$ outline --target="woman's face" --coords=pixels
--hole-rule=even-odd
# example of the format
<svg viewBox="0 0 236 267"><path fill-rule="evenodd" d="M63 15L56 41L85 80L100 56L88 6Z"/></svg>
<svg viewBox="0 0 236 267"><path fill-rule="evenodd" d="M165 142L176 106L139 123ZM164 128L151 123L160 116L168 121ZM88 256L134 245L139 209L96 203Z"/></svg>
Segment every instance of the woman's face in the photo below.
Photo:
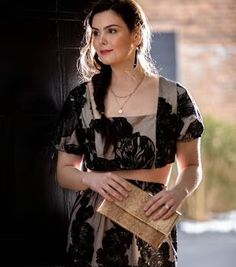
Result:
<svg viewBox="0 0 236 267"><path fill-rule="evenodd" d="M128 64L132 64L135 50L139 43L138 36L135 32L130 32L127 26L120 16L114 12L109 10L97 14L93 17L92 24L92 44L94 48L97 53L99 58L104 64L113 66L120 65Z"/></svg>

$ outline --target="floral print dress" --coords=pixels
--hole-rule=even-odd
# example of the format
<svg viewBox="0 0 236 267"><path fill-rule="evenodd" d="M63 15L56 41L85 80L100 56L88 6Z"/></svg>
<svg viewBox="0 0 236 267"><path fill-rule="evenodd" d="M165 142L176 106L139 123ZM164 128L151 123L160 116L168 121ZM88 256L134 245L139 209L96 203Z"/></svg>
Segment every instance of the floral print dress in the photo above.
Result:
<svg viewBox="0 0 236 267"><path fill-rule="evenodd" d="M104 144L100 134L101 124L100 119L94 117L91 101L91 95L88 89L88 83L83 83L72 90L67 98L60 114L57 131L56 146L58 150L83 156L83 170L89 169L96 171L106 171L125 170L158 168L174 162L176 150L176 141L184 142L192 140L201 136L203 131L202 118L196 104L187 89L180 84L160 76L159 94L156 113L149 115L129 117L115 117L111 118L112 129L116 134L116 140L107 153L103 154ZM67 251L68 259L68 266L83 267L173 267L177 264L170 243L164 241L158 250L144 241L102 215L95 211L103 198L97 193L89 189L79 192L71 213L68 235ZM131 182L146 191L155 194L162 190L163 185L158 183L145 182L132 180ZM171 234L173 245L177 250L176 232L175 227Z"/></svg>

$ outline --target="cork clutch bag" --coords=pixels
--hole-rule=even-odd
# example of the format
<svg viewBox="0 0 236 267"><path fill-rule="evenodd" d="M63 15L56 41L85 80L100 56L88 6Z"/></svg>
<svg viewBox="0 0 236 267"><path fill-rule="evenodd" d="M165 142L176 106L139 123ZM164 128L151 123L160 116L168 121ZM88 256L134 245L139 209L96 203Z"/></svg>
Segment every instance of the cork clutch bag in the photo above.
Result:
<svg viewBox="0 0 236 267"><path fill-rule="evenodd" d="M160 219L160 220L155 221L145 215L144 211L144 207L147 202L152 196L147 192L130 183L131 190L128 197L122 201L118 201L110 202L104 199L96 211L104 215L113 221L126 229L142 239L154 247L159 248L160 244L166 239L167 239L180 214L178 211L169 218L165 220Z"/></svg>

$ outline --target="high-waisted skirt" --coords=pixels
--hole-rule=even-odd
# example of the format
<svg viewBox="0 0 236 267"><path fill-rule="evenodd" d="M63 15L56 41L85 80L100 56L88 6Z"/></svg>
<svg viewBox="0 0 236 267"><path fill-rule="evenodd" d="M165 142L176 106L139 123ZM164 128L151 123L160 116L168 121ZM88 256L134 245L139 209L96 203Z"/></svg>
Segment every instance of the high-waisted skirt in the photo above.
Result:
<svg viewBox="0 0 236 267"><path fill-rule="evenodd" d="M172 244L169 242L163 242L158 250L133 234L99 213L95 211L103 199L98 193L87 189L86 191L80 192L75 202L72 210L68 232L67 255L67 266L80 267L173 267L177 266L175 254L174 256L172 245L177 252L176 228L174 227L171 233ZM146 191L155 194L161 191L163 187L163 184L138 181L129 181Z"/></svg>

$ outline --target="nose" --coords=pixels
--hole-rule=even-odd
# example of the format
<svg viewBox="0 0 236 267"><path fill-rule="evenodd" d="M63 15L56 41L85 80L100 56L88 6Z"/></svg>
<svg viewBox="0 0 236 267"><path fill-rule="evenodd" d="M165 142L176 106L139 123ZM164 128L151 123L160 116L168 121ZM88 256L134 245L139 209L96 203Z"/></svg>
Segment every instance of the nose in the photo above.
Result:
<svg viewBox="0 0 236 267"><path fill-rule="evenodd" d="M105 34L103 33L102 32L100 36L99 43L102 45L106 45L107 44L107 40Z"/></svg>

